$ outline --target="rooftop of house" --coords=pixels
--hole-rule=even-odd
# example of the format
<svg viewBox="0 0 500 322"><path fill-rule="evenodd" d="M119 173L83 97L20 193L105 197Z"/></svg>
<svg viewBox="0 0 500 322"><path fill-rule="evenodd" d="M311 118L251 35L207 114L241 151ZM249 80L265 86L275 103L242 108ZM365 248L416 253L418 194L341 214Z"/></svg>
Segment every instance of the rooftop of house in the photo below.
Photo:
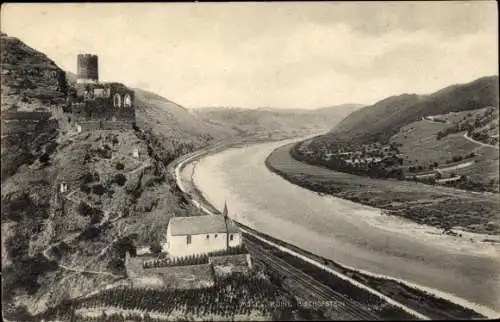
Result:
<svg viewBox="0 0 500 322"><path fill-rule="evenodd" d="M178 217L171 218L169 223L171 235L191 235L211 233L226 233L226 225L223 216L219 215L206 215L204 216ZM229 233L238 233L239 231L238 227L231 222L231 220L228 220L228 225L227 229Z"/></svg>

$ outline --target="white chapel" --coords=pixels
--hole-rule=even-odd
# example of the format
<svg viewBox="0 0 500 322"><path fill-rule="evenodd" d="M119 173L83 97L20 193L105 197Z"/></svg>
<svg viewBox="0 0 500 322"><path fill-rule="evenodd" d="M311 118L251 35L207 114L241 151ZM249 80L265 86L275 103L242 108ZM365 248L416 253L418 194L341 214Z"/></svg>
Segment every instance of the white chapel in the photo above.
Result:
<svg viewBox="0 0 500 322"><path fill-rule="evenodd" d="M224 215L211 215L183 217L174 217L170 219L167 230L166 243L163 244L163 249L168 253L170 257L180 257L192 255L204 254L216 251L222 251L231 248L242 246L242 237L239 228L227 216L227 206L225 206Z"/></svg>

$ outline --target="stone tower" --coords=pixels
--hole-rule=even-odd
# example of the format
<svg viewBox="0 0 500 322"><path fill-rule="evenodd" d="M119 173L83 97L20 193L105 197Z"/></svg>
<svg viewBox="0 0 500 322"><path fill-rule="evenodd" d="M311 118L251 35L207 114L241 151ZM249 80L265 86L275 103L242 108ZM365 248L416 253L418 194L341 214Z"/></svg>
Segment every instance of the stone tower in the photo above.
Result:
<svg viewBox="0 0 500 322"><path fill-rule="evenodd" d="M98 83L98 56L89 54L78 54L77 59L77 84L94 84Z"/></svg>

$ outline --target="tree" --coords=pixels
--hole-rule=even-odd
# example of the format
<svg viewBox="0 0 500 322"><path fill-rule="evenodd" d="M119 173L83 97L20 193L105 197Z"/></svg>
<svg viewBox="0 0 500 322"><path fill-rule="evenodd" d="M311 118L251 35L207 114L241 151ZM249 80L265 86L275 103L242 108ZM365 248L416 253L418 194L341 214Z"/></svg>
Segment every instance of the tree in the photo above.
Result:
<svg viewBox="0 0 500 322"><path fill-rule="evenodd" d="M44 165L48 165L50 160L50 157L48 153L44 153L39 159L40 163L42 163Z"/></svg>
<svg viewBox="0 0 500 322"><path fill-rule="evenodd" d="M82 201L81 201L78 206L77 211L80 215L85 216L90 215L92 211L92 207L91 207L86 203Z"/></svg>
<svg viewBox="0 0 500 322"><path fill-rule="evenodd" d="M120 162L117 162L115 166L116 169L119 170L123 170L124 168L124 164Z"/></svg>
<svg viewBox="0 0 500 322"><path fill-rule="evenodd" d="M97 184L92 186L92 191L95 195L96 194L100 196L103 195L106 191L106 190L102 184Z"/></svg>
<svg viewBox="0 0 500 322"><path fill-rule="evenodd" d="M120 173L117 174L116 173L113 179L113 182L117 183L118 185L122 186L126 183L127 179L126 176Z"/></svg>
<svg viewBox="0 0 500 322"><path fill-rule="evenodd" d="M162 251L162 247L159 241L154 241L150 244L150 248L151 252L156 254L161 252Z"/></svg>
<svg viewBox="0 0 500 322"><path fill-rule="evenodd" d="M84 184L93 182L94 178L94 176L89 172L85 173L82 177L82 181Z"/></svg>
<svg viewBox="0 0 500 322"><path fill-rule="evenodd" d="M115 273L119 273L119 274L123 273L123 272L125 268L124 262L122 259L118 258L114 258L110 260L107 266L108 269Z"/></svg>
<svg viewBox="0 0 500 322"><path fill-rule="evenodd" d="M85 184L82 183L80 186L80 190L85 193L88 194L89 194L91 190L90 187L89 187Z"/></svg>

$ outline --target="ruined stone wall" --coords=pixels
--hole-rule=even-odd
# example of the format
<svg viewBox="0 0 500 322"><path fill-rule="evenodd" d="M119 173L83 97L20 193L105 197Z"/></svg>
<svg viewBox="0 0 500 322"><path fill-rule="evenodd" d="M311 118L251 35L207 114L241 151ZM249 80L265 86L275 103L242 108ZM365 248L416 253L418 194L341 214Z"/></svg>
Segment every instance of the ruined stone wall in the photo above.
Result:
<svg viewBox="0 0 500 322"><path fill-rule="evenodd" d="M101 129L132 129L135 122L135 109L133 104L134 96L134 92L122 84L118 83L105 83L103 84L81 84L76 87L76 93L74 97L71 97L71 112L73 119L77 122L82 123L82 130L95 129L98 127ZM87 123L100 121L99 126L95 123Z"/></svg>
<svg viewBox="0 0 500 322"><path fill-rule="evenodd" d="M251 263L250 254L238 254L236 255L231 255L215 256L210 258L210 261L213 266L214 272L217 277L223 277L228 276L234 273L240 273L244 275L248 275L250 273L252 264Z"/></svg>

